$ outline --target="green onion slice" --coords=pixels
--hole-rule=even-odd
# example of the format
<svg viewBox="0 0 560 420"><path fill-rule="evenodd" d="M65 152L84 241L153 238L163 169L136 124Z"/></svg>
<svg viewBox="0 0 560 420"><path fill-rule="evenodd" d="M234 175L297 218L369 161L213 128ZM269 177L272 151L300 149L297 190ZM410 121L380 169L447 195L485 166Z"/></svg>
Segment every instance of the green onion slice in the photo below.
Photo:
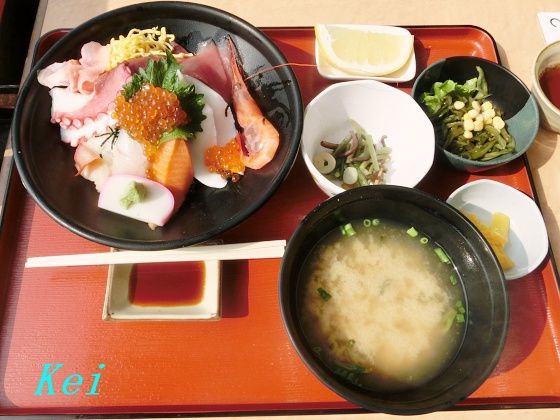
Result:
<svg viewBox="0 0 560 420"><path fill-rule="evenodd" d="M434 248L434 251L440 260L442 262L448 264L451 262L449 258L445 252L442 248L436 247L438 248Z"/></svg>
<svg viewBox="0 0 560 420"><path fill-rule="evenodd" d="M418 232L414 227L410 227L406 232L410 237L414 237L418 236Z"/></svg>
<svg viewBox="0 0 560 420"><path fill-rule="evenodd" d="M330 293L329 293L324 289L320 287L317 290L320 296L323 301L327 301L331 299L332 297Z"/></svg>

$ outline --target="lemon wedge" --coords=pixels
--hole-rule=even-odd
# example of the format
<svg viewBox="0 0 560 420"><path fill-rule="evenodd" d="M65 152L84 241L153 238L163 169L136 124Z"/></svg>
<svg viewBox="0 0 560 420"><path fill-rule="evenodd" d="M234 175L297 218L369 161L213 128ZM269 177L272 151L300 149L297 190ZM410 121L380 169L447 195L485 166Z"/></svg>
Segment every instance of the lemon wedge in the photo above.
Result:
<svg viewBox="0 0 560 420"><path fill-rule="evenodd" d="M320 51L331 65L350 74L373 76L381 76L390 74L404 67L413 52L413 45L414 37L407 31L401 28L360 25L349 25L319 24L314 27L316 37Z"/></svg>

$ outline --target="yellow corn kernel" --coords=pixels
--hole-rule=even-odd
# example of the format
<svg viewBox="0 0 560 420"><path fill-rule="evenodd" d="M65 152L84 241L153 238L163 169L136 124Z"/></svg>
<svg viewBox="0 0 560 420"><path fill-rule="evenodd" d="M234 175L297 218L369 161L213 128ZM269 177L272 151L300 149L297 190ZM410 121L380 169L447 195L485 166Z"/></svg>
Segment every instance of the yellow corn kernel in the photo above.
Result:
<svg viewBox="0 0 560 420"><path fill-rule="evenodd" d="M483 111L485 111L493 109L493 106L491 102L489 101L485 101L482 105L481 107Z"/></svg>
<svg viewBox="0 0 560 420"><path fill-rule="evenodd" d="M475 109L470 109L472 110L468 111L468 115L469 115L471 119L475 119L479 113L479 111Z"/></svg>
<svg viewBox="0 0 560 420"><path fill-rule="evenodd" d="M465 103L461 101L455 101L453 105L456 110L464 109Z"/></svg>
<svg viewBox="0 0 560 420"><path fill-rule="evenodd" d="M497 116L495 116L492 120L492 125L498 130L500 130L505 127L505 123L501 117Z"/></svg>
<svg viewBox="0 0 560 420"><path fill-rule="evenodd" d="M488 110L484 110L482 114L485 120L488 119L492 119L496 114L494 109L486 109Z"/></svg>

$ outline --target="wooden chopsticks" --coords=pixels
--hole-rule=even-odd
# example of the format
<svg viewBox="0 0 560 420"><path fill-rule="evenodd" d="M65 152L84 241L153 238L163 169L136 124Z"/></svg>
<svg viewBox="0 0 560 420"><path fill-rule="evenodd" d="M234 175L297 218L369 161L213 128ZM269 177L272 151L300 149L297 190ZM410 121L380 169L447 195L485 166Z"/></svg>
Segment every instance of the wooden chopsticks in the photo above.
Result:
<svg viewBox="0 0 560 420"><path fill-rule="evenodd" d="M88 266L122 264L157 263L214 260L266 259L271 258L280 258L284 255L286 240L267 241L217 245L194 246L171 250L153 251L123 251L52 256L32 257L28 258L25 265L26 268L52 267Z"/></svg>

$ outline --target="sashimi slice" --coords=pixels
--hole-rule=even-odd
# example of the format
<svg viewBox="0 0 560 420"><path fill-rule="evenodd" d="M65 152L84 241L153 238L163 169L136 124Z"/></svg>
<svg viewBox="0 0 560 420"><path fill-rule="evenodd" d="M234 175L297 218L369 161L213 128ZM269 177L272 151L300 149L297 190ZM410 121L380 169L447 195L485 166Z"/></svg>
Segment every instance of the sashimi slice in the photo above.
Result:
<svg viewBox="0 0 560 420"><path fill-rule="evenodd" d="M198 133L191 142L190 146L190 150L192 154L194 177L204 185L214 188L224 188L227 184L227 180L220 175L209 171L205 164L204 160L205 150L209 147L216 144L216 130L214 120L214 114L211 107L206 104L202 111L206 117L206 119L202 121L201 126L203 131Z"/></svg>
<svg viewBox="0 0 560 420"><path fill-rule="evenodd" d="M90 95L72 91L73 90L67 88L55 87L50 90L49 93L52 99L51 108L51 122L56 123L60 123L63 114L70 114L84 107L92 98L93 94Z"/></svg>
<svg viewBox="0 0 560 420"><path fill-rule="evenodd" d="M220 94L201 81L195 78L187 76L183 76L186 83L189 84L193 84L197 93L203 93L205 104L209 106L213 111L216 134L216 145L223 146L238 134L237 130L235 126L235 121L231 110Z"/></svg>
<svg viewBox="0 0 560 420"><path fill-rule="evenodd" d="M39 83L50 88L61 86L67 86L72 91L87 94L93 91L95 82L106 69L109 59L110 52L108 47L92 41L83 45L80 60L69 60L61 63L56 62L39 71L37 77Z"/></svg>
<svg viewBox="0 0 560 420"><path fill-rule="evenodd" d="M183 80L188 84L193 84L197 93L200 93L204 95L205 106L202 113L207 117L201 122L202 132L196 133L195 137L191 142L190 149L193 160L194 177L199 181L205 185L214 188L222 188L226 186L227 182L221 175L209 171L204 162L205 151L210 147L216 145L221 146L225 144L237 135L234 118L225 101L218 93L197 79L188 76L182 75Z"/></svg>
<svg viewBox="0 0 560 420"><path fill-rule="evenodd" d="M53 104L52 118L56 121L73 120L77 119L82 121L88 118L96 118L98 114L107 112L110 106L115 100L122 87L130 77L130 70L123 63L110 71L102 74L96 81L93 94L87 95L88 101L78 108L72 107L72 111L67 111L67 105L65 102L68 98L60 98L62 103ZM75 100L75 96L72 96L72 100Z"/></svg>
<svg viewBox="0 0 560 420"><path fill-rule="evenodd" d="M89 148L86 143L82 143L77 146L74 155L74 160L77 171L78 169L78 174L82 172L85 167L91 163L96 160L101 159L99 155Z"/></svg>
<svg viewBox="0 0 560 420"><path fill-rule="evenodd" d="M79 61L81 65L96 72L101 73L105 71L109 63L110 55L110 45L103 45L97 42L93 41L87 43L82 46L81 51L81 57Z"/></svg>
<svg viewBox="0 0 560 420"><path fill-rule="evenodd" d="M90 181L94 182L96 188L99 192L106 181L111 174L111 170L109 164L96 152L95 148L91 148L88 142L82 142L77 147L74 156L75 166L78 171L77 175L80 175Z"/></svg>
<svg viewBox="0 0 560 420"><path fill-rule="evenodd" d="M97 190L100 190L107 178L112 175L127 175L145 177L149 166L149 162L144 153L142 145L130 137L126 131L121 129L116 139L105 136L93 136L85 141L83 141L77 146L74 157L78 174L91 181L95 182ZM110 133L109 128L106 129Z"/></svg>
<svg viewBox="0 0 560 420"><path fill-rule="evenodd" d="M69 144L75 148L81 141L97 136L102 136L107 133L110 133L110 127L115 126L115 120L111 118L108 114L102 113L95 119L88 119L82 123L80 122L81 126L77 127L72 125L68 126L61 126L60 131L62 141Z"/></svg>
<svg viewBox="0 0 560 420"><path fill-rule="evenodd" d="M199 48L198 52L194 56L185 58L180 60L181 68L181 72L186 75L193 77L215 90L228 104L231 100L232 95L231 86L231 80L228 72L224 68L219 49L213 41L210 41Z"/></svg>
<svg viewBox="0 0 560 420"><path fill-rule="evenodd" d="M175 200L175 210L178 209L183 202L190 187L193 181L193 170L191 156L185 140L179 139L175 139L160 144L154 156L151 168L151 179L162 184L170 190Z"/></svg>
<svg viewBox="0 0 560 420"><path fill-rule="evenodd" d="M72 85L74 79L77 79L79 71L82 67L78 60L70 60L63 62L56 62L39 71L37 75L37 79L40 84L52 89L53 88L62 86L66 87Z"/></svg>
<svg viewBox="0 0 560 420"><path fill-rule="evenodd" d="M112 150L112 162L111 169L113 175L118 174L124 174L140 176L146 176L149 165L148 159L145 157L143 146L132 138L124 129L121 129Z"/></svg>
<svg viewBox="0 0 560 420"><path fill-rule="evenodd" d="M94 183L95 187L97 191L101 191L104 185L107 180L111 175L111 170L107 162L102 159L97 159L84 167L80 174L84 178Z"/></svg>

